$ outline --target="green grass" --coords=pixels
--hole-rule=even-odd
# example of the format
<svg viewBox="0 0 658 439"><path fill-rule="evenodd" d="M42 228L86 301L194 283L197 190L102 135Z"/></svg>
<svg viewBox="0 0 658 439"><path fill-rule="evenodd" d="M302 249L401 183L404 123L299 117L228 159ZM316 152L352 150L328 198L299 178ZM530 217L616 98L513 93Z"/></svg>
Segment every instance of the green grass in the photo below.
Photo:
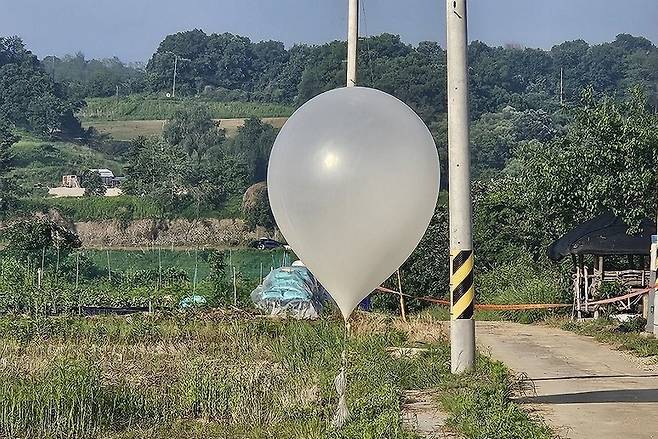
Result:
<svg viewBox="0 0 658 439"><path fill-rule="evenodd" d="M343 338L343 322L325 319L313 322L239 318L229 314L201 315L187 314L176 316L135 316L129 317L32 319L9 317L0 318L0 344L3 350L3 366L0 370L0 436L31 438L226 438L417 438L402 426L400 412L405 389L438 389L444 407L449 410L451 425L469 438L550 439L550 430L520 410L509 398L513 384L505 367L480 356L477 374L456 377L449 374L449 345L441 338L422 343L427 350L418 356L395 359L385 351L389 346L410 347L420 343L385 317L359 315L347 344L347 401L351 413L346 425L338 431L329 425L338 400L332 380L339 369Z"/></svg>
<svg viewBox="0 0 658 439"><path fill-rule="evenodd" d="M445 410L451 414L447 424L468 439L518 439L522 438L549 439L554 437L552 431L542 419L535 415L530 415L511 400L514 393L520 386L507 368L501 363L482 356L478 356L474 372L461 377L451 377L446 390L439 398Z"/></svg>
<svg viewBox="0 0 658 439"><path fill-rule="evenodd" d="M76 173L89 168L109 168L117 175L122 175L122 163L84 145L68 142L43 140L21 133L22 139L11 147L11 152L13 156L12 165L15 169L11 172L18 184L28 191L34 193L46 194L48 187L60 186L62 175Z"/></svg>
<svg viewBox="0 0 658 439"><path fill-rule="evenodd" d="M539 303L554 304L569 303L569 297L568 286L558 268L548 265L538 264L527 257L510 263L498 265L491 269L476 271L475 283L476 295L476 303L497 304L528 304ZM565 308L544 310L479 311L479 318L486 320L510 320L522 323L530 323L555 315L564 314Z"/></svg>
<svg viewBox="0 0 658 439"><path fill-rule="evenodd" d="M96 120L161 120L171 118L177 110L194 105L202 105L208 108L213 118L220 119L254 117L273 117L290 116L293 111L292 107L280 104L252 102L225 102L209 101L196 98L178 98L174 99L157 97L145 95L133 95L119 98L118 104L115 98L93 98L87 99L87 106L78 114L85 121Z"/></svg>
<svg viewBox="0 0 658 439"><path fill-rule="evenodd" d="M639 318L637 322L627 323L622 323L612 320L603 318L599 319L576 322L564 320L556 320L550 321L550 323L563 329L571 331L579 334L594 337L598 342L609 344L617 349L627 351L633 354L641 357L658 356L658 339L641 335L640 333L644 328L645 320Z"/></svg>

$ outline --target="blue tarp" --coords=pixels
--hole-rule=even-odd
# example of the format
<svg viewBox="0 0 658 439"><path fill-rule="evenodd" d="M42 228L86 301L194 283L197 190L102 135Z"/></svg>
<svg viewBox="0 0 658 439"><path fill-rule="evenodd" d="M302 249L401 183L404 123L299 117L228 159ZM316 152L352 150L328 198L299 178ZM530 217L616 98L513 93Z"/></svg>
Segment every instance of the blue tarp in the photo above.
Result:
<svg viewBox="0 0 658 439"><path fill-rule="evenodd" d="M306 267L282 267L271 271L265 278L262 284L252 291L251 298L256 307L273 315L284 314L299 318L317 318L322 307L321 303L324 291Z"/></svg>
<svg viewBox="0 0 658 439"><path fill-rule="evenodd" d="M203 306L207 303L205 297L197 295L191 295L193 296L186 297L181 300L179 304L180 308L186 309L199 306Z"/></svg>

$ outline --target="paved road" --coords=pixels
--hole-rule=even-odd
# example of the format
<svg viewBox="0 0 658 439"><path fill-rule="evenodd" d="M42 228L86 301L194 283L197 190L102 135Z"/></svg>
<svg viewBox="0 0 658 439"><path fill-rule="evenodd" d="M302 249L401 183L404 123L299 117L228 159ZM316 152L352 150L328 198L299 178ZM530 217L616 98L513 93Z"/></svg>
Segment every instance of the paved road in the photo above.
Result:
<svg viewBox="0 0 658 439"><path fill-rule="evenodd" d="M536 395L531 391L517 401L530 410L536 410L555 430L561 437L573 439L658 439L658 367L648 361L612 349L589 338L546 326L517 324L508 322L478 322L476 332L480 351L502 362L518 373L525 373L535 383Z"/></svg>

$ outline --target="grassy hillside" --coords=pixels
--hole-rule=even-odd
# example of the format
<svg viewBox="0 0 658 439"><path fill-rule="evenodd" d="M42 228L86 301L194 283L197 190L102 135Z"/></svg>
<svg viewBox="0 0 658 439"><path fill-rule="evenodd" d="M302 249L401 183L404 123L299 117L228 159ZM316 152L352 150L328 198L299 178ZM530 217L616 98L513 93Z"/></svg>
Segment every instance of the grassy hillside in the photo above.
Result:
<svg viewBox="0 0 658 439"><path fill-rule="evenodd" d="M171 118L176 110L194 105L202 105L207 107L214 118L219 119L254 117L279 117L292 115L293 108L285 105L269 103L245 102L223 102L209 101L193 98L172 99L141 95L132 95L120 98L117 102L116 98L93 98L87 99L87 106L80 111L79 115L84 121L95 120L161 120Z"/></svg>
<svg viewBox="0 0 658 439"><path fill-rule="evenodd" d="M84 145L68 142L42 140L22 133L20 141L12 146L11 151L13 155L13 175L16 179L17 183L29 193L34 195L47 193L47 188L59 185L62 175L72 173L91 168L107 168L119 175L123 174L122 163Z"/></svg>
<svg viewBox="0 0 658 439"><path fill-rule="evenodd" d="M124 175L123 163L120 157L111 157L86 145L70 142L40 139L22 132L20 141L12 146L12 175L23 191L20 212L46 211L53 206L75 221L88 221L112 219L127 221L145 218L161 217L166 214L152 199L124 195L118 197L84 198L47 198L48 188L61 185L61 175L75 173L92 168L108 168L118 175ZM202 209L198 213L200 217L231 218L240 216L241 197L233 197L221 209L209 211ZM171 217L194 218L198 215L196 207L191 202L188 206L183 204L177 212L168 212Z"/></svg>

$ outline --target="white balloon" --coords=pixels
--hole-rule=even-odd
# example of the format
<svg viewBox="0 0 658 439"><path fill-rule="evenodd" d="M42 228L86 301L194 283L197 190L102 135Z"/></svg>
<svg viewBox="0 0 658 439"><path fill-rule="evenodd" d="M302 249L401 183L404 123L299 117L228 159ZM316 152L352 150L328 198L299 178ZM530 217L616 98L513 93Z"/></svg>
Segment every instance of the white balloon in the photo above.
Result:
<svg viewBox="0 0 658 439"><path fill-rule="evenodd" d="M437 201L439 182L439 168L437 152L432 136L422 120L406 105L395 97L374 89L358 87L331 90L312 99L299 108L284 125L276 140L271 153L268 171L268 189L271 208L281 232L297 255L336 301L344 318L348 318L356 306L395 271L410 255L426 231Z"/></svg>

